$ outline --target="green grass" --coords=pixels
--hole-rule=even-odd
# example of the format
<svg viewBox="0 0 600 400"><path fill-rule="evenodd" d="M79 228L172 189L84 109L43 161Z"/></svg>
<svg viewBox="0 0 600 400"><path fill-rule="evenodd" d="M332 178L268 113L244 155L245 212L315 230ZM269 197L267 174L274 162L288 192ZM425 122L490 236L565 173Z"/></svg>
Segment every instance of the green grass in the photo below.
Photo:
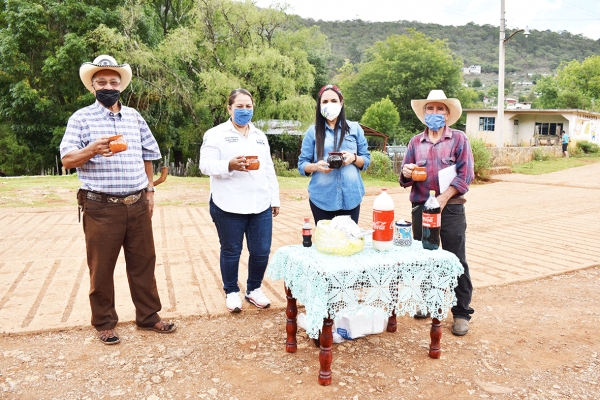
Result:
<svg viewBox="0 0 600 400"><path fill-rule="evenodd" d="M547 173L559 171L567 169L591 164L600 162L600 155L588 155L586 156L565 158L563 157L552 157L545 161L532 161L525 163L512 165L512 169L513 173L518 173L534 175L539 175Z"/></svg>

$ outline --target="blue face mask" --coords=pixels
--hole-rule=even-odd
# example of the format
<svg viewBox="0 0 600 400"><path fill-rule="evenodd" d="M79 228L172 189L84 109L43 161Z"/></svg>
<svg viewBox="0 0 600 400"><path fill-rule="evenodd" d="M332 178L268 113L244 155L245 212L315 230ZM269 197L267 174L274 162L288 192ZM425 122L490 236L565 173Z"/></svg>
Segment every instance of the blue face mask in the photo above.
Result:
<svg viewBox="0 0 600 400"><path fill-rule="evenodd" d="M236 108L235 110L234 108L234 115L233 119L236 124L242 126L244 126L248 124L251 120L253 116L253 109L240 109Z"/></svg>
<svg viewBox="0 0 600 400"><path fill-rule="evenodd" d="M425 114L425 123L430 130L434 131L438 131L443 127L445 126L445 115L443 114Z"/></svg>

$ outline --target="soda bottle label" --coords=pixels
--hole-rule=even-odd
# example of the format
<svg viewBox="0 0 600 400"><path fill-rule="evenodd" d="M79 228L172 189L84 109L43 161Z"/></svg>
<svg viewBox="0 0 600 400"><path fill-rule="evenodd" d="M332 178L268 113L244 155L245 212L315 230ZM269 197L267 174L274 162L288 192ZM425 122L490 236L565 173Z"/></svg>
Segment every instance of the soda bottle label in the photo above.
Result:
<svg viewBox="0 0 600 400"><path fill-rule="evenodd" d="M302 235L311 235L311 229L303 229L302 231Z"/></svg>
<svg viewBox="0 0 600 400"><path fill-rule="evenodd" d="M422 216L422 225L423 227L432 228L439 228L441 225L441 214L439 213L433 214L423 213Z"/></svg>
<svg viewBox="0 0 600 400"><path fill-rule="evenodd" d="M373 240L378 241L393 241L394 225L394 210L385 211L373 210Z"/></svg>

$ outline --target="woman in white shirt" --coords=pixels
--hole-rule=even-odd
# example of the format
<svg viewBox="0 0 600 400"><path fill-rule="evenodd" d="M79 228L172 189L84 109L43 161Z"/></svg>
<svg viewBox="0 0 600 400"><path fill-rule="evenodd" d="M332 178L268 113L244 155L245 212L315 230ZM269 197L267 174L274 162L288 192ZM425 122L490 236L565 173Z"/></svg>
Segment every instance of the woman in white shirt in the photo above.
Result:
<svg viewBox="0 0 600 400"><path fill-rule="evenodd" d="M231 312L240 312L242 307L238 282L239 261L242 249L243 239L245 234L249 253L247 285L245 299L260 308L269 307L270 302L260 288L268 262L272 237L272 218L278 215L280 206L279 189L266 135L250 122L253 115L254 104L252 95L246 89L236 89L230 93L227 109L230 116L229 120L209 130L204 134L200 160L200 168L203 174L210 176L210 196L209 205L210 213L217 230L221 247L220 252L220 265L226 299L227 308ZM259 168L250 170L250 163L246 156L258 156Z"/></svg>

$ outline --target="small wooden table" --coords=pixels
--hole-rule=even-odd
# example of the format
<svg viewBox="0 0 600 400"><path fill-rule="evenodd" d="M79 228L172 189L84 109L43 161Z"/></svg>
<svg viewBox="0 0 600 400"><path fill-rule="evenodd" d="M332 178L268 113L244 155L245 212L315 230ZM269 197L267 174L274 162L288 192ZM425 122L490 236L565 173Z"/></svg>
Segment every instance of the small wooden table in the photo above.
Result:
<svg viewBox="0 0 600 400"><path fill-rule="evenodd" d="M305 305L307 334L318 342L321 350L319 355L320 367L318 382L322 385L330 385L332 377L331 367L332 357L332 325L337 313L343 309L366 305L373 306L385 310L389 316L387 332L396 332L396 316L406 314L413 316L420 309L431 313L432 321L430 337L429 357L436 358L441 357L441 320L445 318L450 307L456 304L454 289L457 285L457 280L464 270L457 257L453 254L443 250L424 250L420 241L414 241L411 247L394 246L389 252L378 252L368 246L361 252L348 257L340 257L319 253L314 247L305 248L301 245L285 246L278 249L271 260L267 274L274 280L283 279L287 299L286 318L286 351L293 354L297 349L297 300Z"/></svg>

